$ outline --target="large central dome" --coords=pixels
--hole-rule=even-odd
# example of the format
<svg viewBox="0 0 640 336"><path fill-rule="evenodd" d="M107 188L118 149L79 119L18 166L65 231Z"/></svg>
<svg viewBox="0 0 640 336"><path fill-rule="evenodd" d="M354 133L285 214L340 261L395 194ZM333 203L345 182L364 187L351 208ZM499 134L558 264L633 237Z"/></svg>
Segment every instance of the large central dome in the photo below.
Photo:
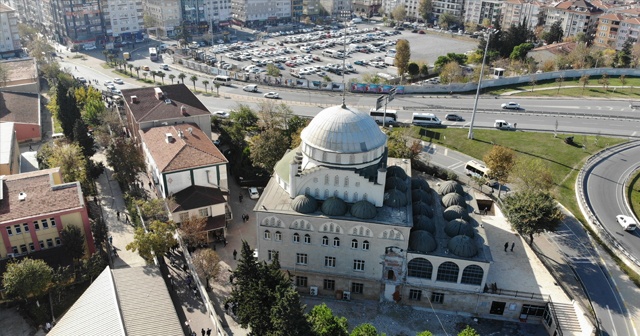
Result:
<svg viewBox="0 0 640 336"><path fill-rule="evenodd" d="M352 153L362 153L369 152L386 144L386 136L370 116L351 107L334 106L325 109L315 116L308 126L302 131L301 136L302 141L307 145L328 152L345 154Z"/></svg>

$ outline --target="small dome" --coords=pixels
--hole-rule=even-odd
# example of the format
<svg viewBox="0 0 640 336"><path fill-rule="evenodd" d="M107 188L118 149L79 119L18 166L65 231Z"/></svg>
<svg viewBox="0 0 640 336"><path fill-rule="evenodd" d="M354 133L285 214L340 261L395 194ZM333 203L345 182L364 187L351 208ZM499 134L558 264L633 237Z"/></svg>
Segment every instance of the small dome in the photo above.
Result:
<svg viewBox="0 0 640 336"><path fill-rule="evenodd" d="M442 203L445 207L449 207L455 205L459 205L461 206L466 204L464 196L461 195L457 193L448 193L442 197Z"/></svg>
<svg viewBox="0 0 640 336"><path fill-rule="evenodd" d="M422 189L426 191L429 191L430 188L426 180L420 178L414 177L415 178L411 178L411 188L414 189Z"/></svg>
<svg viewBox="0 0 640 336"><path fill-rule="evenodd" d="M440 186L438 190L439 195L444 195L455 192L461 195L465 194L464 193L462 186L456 181L451 180L449 181L443 182Z"/></svg>
<svg viewBox="0 0 640 336"><path fill-rule="evenodd" d="M342 199L335 197L330 197L323 202L321 209L322 213L328 216L342 216L346 214L347 210L347 205Z"/></svg>
<svg viewBox="0 0 640 336"><path fill-rule="evenodd" d="M473 227L467 222L461 218L457 218L448 222L445 226L444 230L446 234L450 237L461 235L465 235L473 238L475 234Z"/></svg>
<svg viewBox="0 0 640 336"><path fill-rule="evenodd" d="M401 167L397 166L391 166L387 168L387 177L391 176L401 178L402 180L406 180L408 176L406 172Z"/></svg>
<svg viewBox="0 0 640 336"><path fill-rule="evenodd" d="M457 218L461 218L465 220L465 221L469 221L469 215L467 211L464 207L458 205L454 205L449 207L444 210L443 216L446 221L451 221Z"/></svg>
<svg viewBox="0 0 640 336"><path fill-rule="evenodd" d="M373 204L365 200L360 200L351 206L350 212L352 216L362 219L369 219L374 218L377 214L377 210Z"/></svg>
<svg viewBox="0 0 640 336"><path fill-rule="evenodd" d="M426 231L419 230L417 231L411 232L409 239L408 250L423 253L428 253L433 251L437 248L437 244L432 234Z"/></svg>
<svg viewBox="0 0 640 336"><path fill-rule="evenodd" d="M426 191L422 189L413 189L412 192L412 202L424 202L424 203L432 205L434 200L432 193L430 191Z"/></svg>
<svg viewBox="0 0 640 336"><path fill-rule="evenodd" d="M413 213L414 216L423 215L428 217L431 218L433 217L433 211L431 207L427 204L423 202L415 202L412 207Z"/></svg>
<svg viewBox="0 0 640 336"><path fill-rule="evenodd" d="M298 195L292 200L291 205L292 209L297 212L306 214L315 212L317 210L318 206L316 199L314 197L306 195Z"/></svg>
<svg viewBox="0 0 640 336"><path fill-rule="evenodd" d="M405 192L407 189L407 183L403 179L399 177L391 176L392 177L387 177L385 185L385 190L396 189L401 190L399 191Z"/></svg>
<svg viewBox="0 0 640 336"><path fill-rule="evenodd" d="M428 217L424 215L418 215L413 217L413 230L422 230L430 232L431 234L435 234L436 228L436 227L432 220Z"/></svg>
<svg viewBox="0 0 640 336"><path fill-rule="evenodd" d="M397 189L393 189L386 192L385 191L384 198L384 205L397 208L402 207L407 205L407 199L405 193Z"/></svg>
<svg viewBox="0 0 640 336"><path fill-rule="evenodd" d="M477 253L477 247L475 241L471 238L465 235L459 235L450 239L448 246L449 250L454 254L460 257L469 258L474 257Z"/></svg>

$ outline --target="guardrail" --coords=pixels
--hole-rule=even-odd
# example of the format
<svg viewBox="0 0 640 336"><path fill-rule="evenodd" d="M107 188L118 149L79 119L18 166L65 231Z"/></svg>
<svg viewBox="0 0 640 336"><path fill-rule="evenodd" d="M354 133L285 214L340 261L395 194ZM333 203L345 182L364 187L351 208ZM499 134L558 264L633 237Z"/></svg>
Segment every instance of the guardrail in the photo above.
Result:
<svg viewBox="0 0 640 336"><path fill-rule="evenodd" d="M588 196L584 191L587 181L586 177L592 170L594 166L603 160L608 156L612 155L620 151L631 147L640 146L640 141L632 141L624 143L608 148L604 149L590 157L580 171L576 180L575 188L579 206L583 214L587 219L588 224L592 227L599 237L606 241L613 250L623 256L636 270L640 270L640 260L634 256L622 245L614 237L600 221L593 211Z"/></svg>

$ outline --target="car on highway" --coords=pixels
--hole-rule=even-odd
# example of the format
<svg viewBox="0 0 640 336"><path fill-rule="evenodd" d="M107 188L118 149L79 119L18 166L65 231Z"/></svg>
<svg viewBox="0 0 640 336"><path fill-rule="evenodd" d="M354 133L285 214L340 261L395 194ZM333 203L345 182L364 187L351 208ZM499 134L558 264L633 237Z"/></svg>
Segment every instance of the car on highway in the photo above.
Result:
<svg viewBox="0 0 640 336"><path fill-rule="evenodd" d="M275 92L268 92L263 95L265 98L274 99L279 99L279 94Z"/></svg>
<svg viewBox="0 0 640 336"><path fill-rule="evenodd" d="M116 95L122 95L122 94L121 90L118 89L114 87L110 89L111 93L115 94Z"/></svg>
<svg viewBox="0 0 640 336"><path fill-rule="evenodd" d="M617 221L622 227L625 231L634 231L637 227L637 223L633 217L629 216L621 215L617 215L616 218Z"/></svg>
<svg viewBox="0 0 640 336"><path fill-rule="evenodd" d="M145 71L149 71L150 69L150 67L146 65L141 68Z"/></svg>
<svg viewBox="0 0 640 336"><path fill-rule="evenodd" d="M445 117L446 120L451 121L464 121L464 117L463 119L460 115L454 114L447 114Z"/></svg>
<svg viewBox="0 0 640 336"><path fill-rule="evenodd" d="M169 65L167 64L161 64L160 68L163 70L168 71L169 69Z"/></svg>
<svg viewBox="0 0 640 336"><path fill-rule="evenodd" d="M109 80L108 80L104 82L104 85L108 87L110 86L114 86L114 82Z"/></svg>
<svg viewBox="0 0 640 336"><path fill-rule="evenodd" d="M519 104L515 102L507 102L509 103L504 103L501 105L502 109L513 109L517 110L521 108Z"/></svg>
<svg viewBox="0 0 640 336"><path fill-rule="evenodd" d="M250 187L248 190L250 198L251 199L259 199L260 195L259 192L256 187Z"/></svg>
<svg viewBox="0 0 640 336"><path fill-rule="evenodd" d="M83 84L87 82L87 80L83 77L76 77L76 80L81 83L83 83Z"/></svg>
<svg viewBox="0 0 640 336"><path fill-rule="evenodd" d="M120 78L114 78L113 81L114 83L119 84L124 84L123 80Z"/></svg>
<svg viewBox="0 0 640 336"><path fill-rule="evenodd" d="M229 112L225 111L216 111L212 112L212 115L217 117L220 118L225 119L229 118L230 114Z"/></svg>

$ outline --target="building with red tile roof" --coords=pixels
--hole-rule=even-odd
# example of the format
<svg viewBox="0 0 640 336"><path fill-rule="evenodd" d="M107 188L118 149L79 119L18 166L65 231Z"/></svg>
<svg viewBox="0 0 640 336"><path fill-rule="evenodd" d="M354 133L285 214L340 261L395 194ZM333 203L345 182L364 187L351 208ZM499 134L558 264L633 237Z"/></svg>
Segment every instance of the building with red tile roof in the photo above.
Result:
<svg viewBox="0 0 640 336"><path fill-rule="evenodd" d="M603 10L597 7L590 2L585 0L573 0L569 1L565 1L546 7L546 17L544 29L548 31L555 22L560 21L565 37L576 36L581 33L590 34L596 29L597 22L597 18L604 13Z"/></svg>

